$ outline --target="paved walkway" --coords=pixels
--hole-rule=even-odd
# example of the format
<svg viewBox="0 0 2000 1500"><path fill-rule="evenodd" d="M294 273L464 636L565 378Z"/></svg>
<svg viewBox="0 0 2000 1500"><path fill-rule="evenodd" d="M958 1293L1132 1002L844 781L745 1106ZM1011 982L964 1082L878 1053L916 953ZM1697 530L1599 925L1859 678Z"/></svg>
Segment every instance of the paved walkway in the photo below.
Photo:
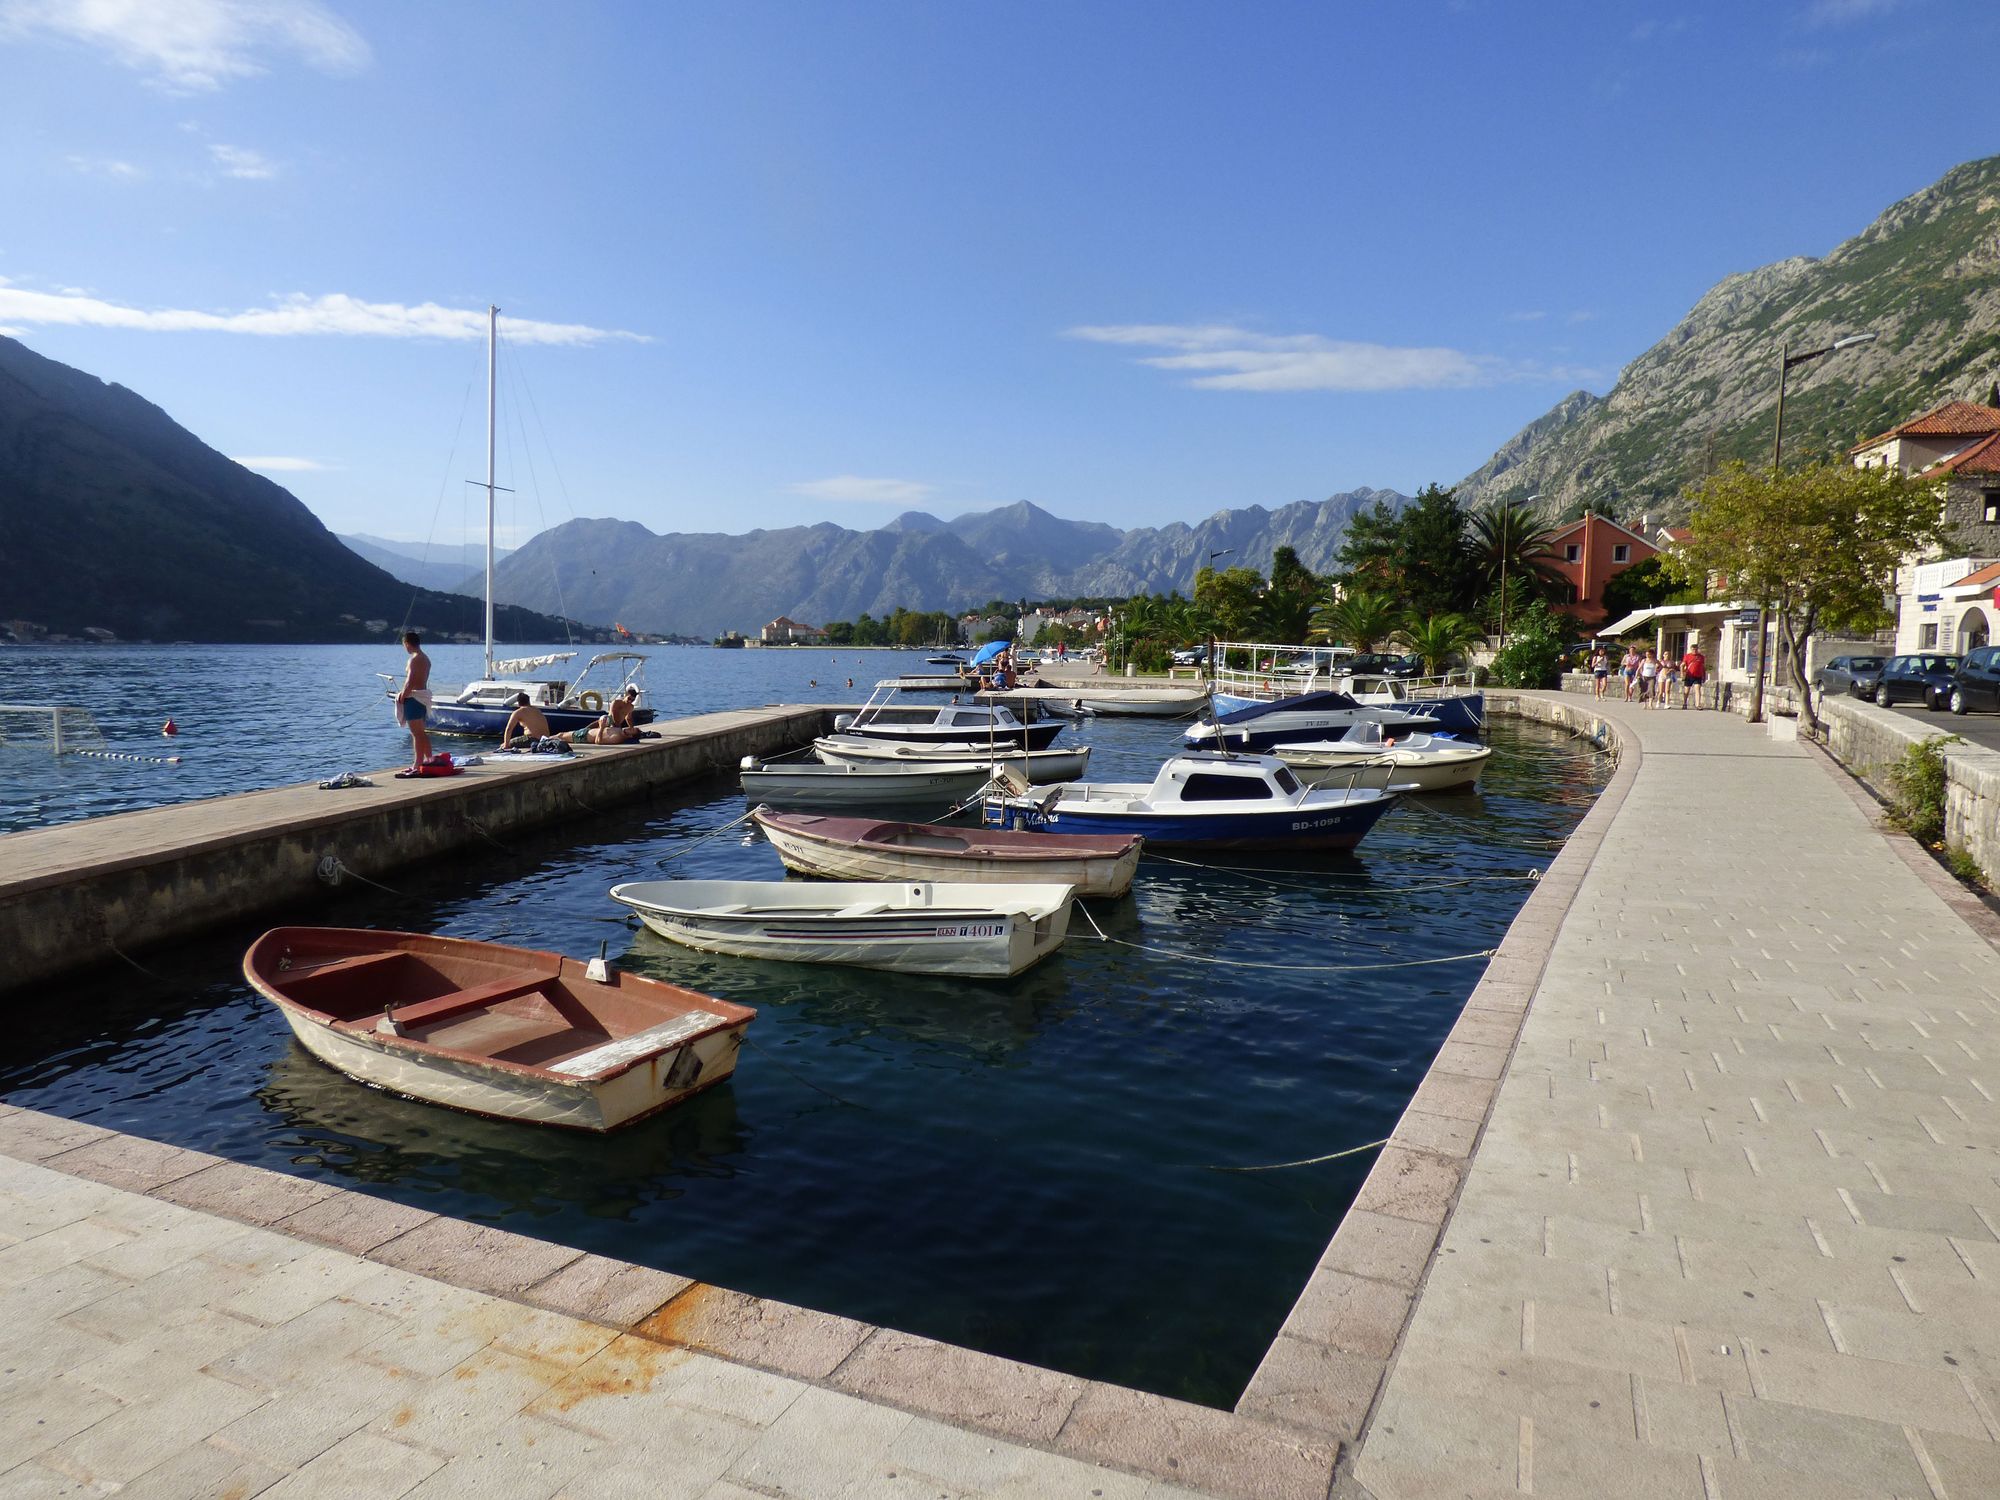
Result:
<svg viewBox="0 0 2000 1500"><path fill-rule="evenodd" d="M1822 759L1725 714L1640 711L1610 702L1602 710L1643 746L1643 764L1560 930L1482 1138L1353 1465L1353 1478L1375 1496L1779 1497L1977 1497L2000 1495L2000 958L1911 866Z"/></svg>

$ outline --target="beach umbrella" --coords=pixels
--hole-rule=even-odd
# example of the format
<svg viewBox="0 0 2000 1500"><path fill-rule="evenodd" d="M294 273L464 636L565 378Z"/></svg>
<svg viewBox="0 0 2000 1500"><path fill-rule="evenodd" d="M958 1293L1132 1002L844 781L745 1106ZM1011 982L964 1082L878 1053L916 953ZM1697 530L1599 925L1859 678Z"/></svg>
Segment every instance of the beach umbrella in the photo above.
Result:
<svg viewBox="0 0 2000 1500"><path fill-rule="evenodd" d="M996 658L1011 647L1011 641L994 641L980 648L970 659L970 664L974 666L981 665Z"/></svg>

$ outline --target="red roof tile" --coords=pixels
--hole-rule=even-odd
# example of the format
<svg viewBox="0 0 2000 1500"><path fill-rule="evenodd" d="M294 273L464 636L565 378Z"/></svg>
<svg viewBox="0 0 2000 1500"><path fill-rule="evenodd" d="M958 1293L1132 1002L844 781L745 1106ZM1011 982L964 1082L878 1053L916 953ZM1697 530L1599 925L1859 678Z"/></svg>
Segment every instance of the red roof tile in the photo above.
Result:
<svg viewBox="0 0 2000 1500"><path fill-rule="evenodd" d="M1925 469L1924 474L1953 474L1986 475L2000 474L2000 431Z"/></svg>
<svg viewBox="0 0 2000 1500"><path fill-rule="evenodd" d="M1945 587L1952 588L1989 584L2000 580L2000 561L1982 567Z"/></svg>
<svg viewBox="0 0 2000 1500"><path fill-rule="evenodd" d="M2000 408L1955 400L1925 412L1910 420L1855 445L1849 451L1857 451L1896 437L1935 437L1972 436L2000 431Z"/></svg>

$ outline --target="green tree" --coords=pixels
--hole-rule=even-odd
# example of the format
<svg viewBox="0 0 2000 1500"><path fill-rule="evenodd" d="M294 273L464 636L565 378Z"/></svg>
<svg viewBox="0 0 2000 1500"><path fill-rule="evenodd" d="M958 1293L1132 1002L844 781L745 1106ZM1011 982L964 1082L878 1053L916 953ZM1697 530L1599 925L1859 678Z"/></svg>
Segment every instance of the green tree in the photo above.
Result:
<svg viewBox="0 0 2000 1500"><path fill-rule="evenodd" d="M1197 573L1194 601L1209 621L1214 632L1229 640L1255 640L1263 623L1262 594L1265 584L1263 576L1252 569L1236 566L1220 572L1206 566Z"/></svg>
<svg viewBox="0 0 2000 1500"><path fill-rule="evenodd" d="M1563 650L1571 624L1539 600L1530 600L1519 615L1511 614L1508 641L1493 663L1493 679L1502 685L1531 688L1552 688L1560 686Z"/></svg>
<svg viewBox="0 0 2000 1500"><path fill-rule="evenodd" d="M854 644L855 628L853 622L841 621L827 623L825 630L828 645L847 646Z"/></svg>
<svg viewBox="0 0 2000 1500"><path fill-rule="evenodd" d="M1373 590L1393 589L1401 581L1401 522L1399 513L1386 502L1378 500L1371 508L1356 513L1350 520L1336 559L1339 576L1352 585Z"/></svg>
<svg viewBox="0 0 2000 1500"><path fill-rule="evenodd" d="M1463 614L1454 612L1420 615L1412 612L1394 632L1394 639L1420 661L1426 674L1436 676L1444 674L1467 648L1483 639L1484 633L1476 621Z"/></svg>
<svg viewBox="0 0 2000 1500"><path fill-rule="evenodd" d="M1773 606L1794 647L1788 654L1790 676L1807 723L1820 727L1803 669L1808 643L1817 629L1868 629L1885 621L1895 570L1906 555L1923 551L1942 541L1942 507L1936 487L1886 467L1862 470L1836 460L1773 476L1734 461L1683 492L1691 506L1689 538L1669 566L1679 578L1694 583L1717 573L1727 577L1730 593Z"/></svg>
<svg viewBox="0 0 2000 1500"><path fill-rule="evenodd" d="M1504 580L1508 586L1510 615L1512 610L1513 581L1520 578L1531 596L1541 595L1559 579L1550 548L1557 530L1540 520L1534 512L1523 505L1505 504L1473 513L1465 529L1463 543L1470 565L1470 571L1482 592L1498 591Z"/></svg>
<svg viewBox="0 0 2000 1500"><path fill-rule="evenodd" d="M1468 607L1478 594L1478 583L1464 544L1468 515L1450 490L1431 483L1398 512L1382 501L1353 517L1338 556L1343 583L1390 594L1418 614L1457 612Z"/></svg>
<svg viewBox="0 0 2000 1500"><path fill-rule="evenodd" d="M1305 642L1316 598L1323 581L1302 565L1295 549L1286 544L1275 548L1269 583L1264 595L1263 610L1268 638L1277 642Z"/></svg>
<svg viewBox="0 0 2000 1500"><path fill-rule="evenodd" d="M1700 592L1674 575L1660 556L1652 556L1615 574L1605 584L1600 597L1609 623L1635 611L1666 603L1699 600Z"/></svg>
<svg viewBox="0 0 2000 1500"><path fill-rule="evenodd" d="M1399 610L1394 600L1387 594L1355 587L1326 603L1312 613L1311 623L1319 638L1367 652L1391 635L1398 625Z"/></svg>

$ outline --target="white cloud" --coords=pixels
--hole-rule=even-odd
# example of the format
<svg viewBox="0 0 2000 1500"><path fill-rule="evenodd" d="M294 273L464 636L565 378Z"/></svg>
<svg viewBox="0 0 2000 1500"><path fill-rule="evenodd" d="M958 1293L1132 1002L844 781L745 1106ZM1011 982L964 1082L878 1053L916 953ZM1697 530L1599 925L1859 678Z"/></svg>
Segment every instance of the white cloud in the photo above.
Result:
<svg viewBox="0 0 2000 1500"><path fill-rule="evenodd" d="M1546 318L1547 314L1546 310L1530 310L1514 311L1503 314L1503 321L1518 323L1535 322Z"/></svg>
<svg viewBox="0 0 2000 1500"><path fill-rule="evenodd" d="M456 309L434 304L369 303L345 294L288 295L267 308L235 312L134 308L90 296L28 290L0 277L0 321L16 328L32 325L87 326L166 332L197 331L270 336L334 335L338 336L480 340L487 335L484 309ZM609 340L650 341L643 335L624 331L503 317L500 324L506 337L520 344L585 345Z"/></svg>
<svg viewBox="0 0 2000 1500"><path fill-rule="evenodd" d="M278 166L261 153L252 149L217 143L209 146L209 153L222 175L232 178L250 180L266 180L278 176Z"/></svg>
<svg viewBox="0 0 2000 1500"><path fill-rule="evenodd" d="M1317 391L1380 391L1475 386L1510 378L1512 372L1498 360L1441 347L1400 347L1331 339L1316 334L1268 335L1228 325L1111 325L1067 329L1067 336L1089 341L1170 351L1143 357L1139 362L1158 369L1190 374L1189 386L1200 389L1272 392Z"/></svg>
<svg viewBox="0 0 2000 1500"><path fill-rule="evenodd" d="M1888 15L1900 7L1901 0L1813 0L1804 13L1804 23L1811 28L1835 27Z"/></svg>
<svg viewBox="0 0 2000 1500"><path fill-rule="evenodd" d="M264 472L329 472L332 467L317 460L303 457L273 456L233 456L231 461L247 468Z"/></svg>
<svg viewBox="0 0 2000 1500"><path fill-rule="evenodd" d="M73 171L82 175L103 177L116 180L131 181L143 177L144 173L135 164L121 159L73 154L65 158L65 164Z"/></svg>
<svg viewBox="0 0 2000 1500"><path fill-rule="evenodd" d="M825 501L907 505L920 504L934 493L933 487L919 482L892 478L874 478L850 475L842 475L790 485L789 492Z"/></svg>
<svg viewBox="0 0 2000 1500"><path fill-rule="evenodd" d="M101 50L126 67L149 74L162 88L181 93L211 91L230 81L263 74L268 56L294 58L324 73L352 72L368 64L371 52L362 36L316 0L0 0L0 41L22 41L53 37Z"/></svg>

